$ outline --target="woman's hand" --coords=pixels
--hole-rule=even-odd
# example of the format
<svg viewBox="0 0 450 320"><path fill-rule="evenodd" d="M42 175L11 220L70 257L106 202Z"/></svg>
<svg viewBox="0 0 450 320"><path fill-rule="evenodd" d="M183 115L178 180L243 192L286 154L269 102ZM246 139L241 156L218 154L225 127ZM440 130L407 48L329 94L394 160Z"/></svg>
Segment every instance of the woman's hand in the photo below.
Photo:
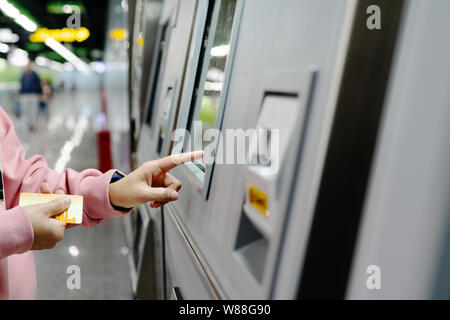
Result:
<svg viewBox="0 0 450 320"><path fill-rule="evenodd" d="M33 244L31 250L41 250L53 248L56 244L64 238L64 233L66 228L66 224L51 218L60 214L69 208L71 201L72 200L68 197L59 199L43 204L22 207L28 215L33 228L34 236ZM41 193L52 193L50 187L44 183L41 187ZM56 193L63 194L63 191L58 190Z"/></svg>
<svg viewBox="0 0 450 320"><path fill-rule="evenodd" d="M111 204L118 207L127 208L132 208L150 201L150 205L154 208L158 207L164 204L178 199L178 192L181 188L181 182L168 173L172 169L179 165L199 159L203 157L203 151L174 155L146 163L136 170L127 176L109 186L109 195Z"/></svg>
<svg viewBox="0 0 450 320"><path fill-rule="evenodd" d="M53 192L48 183L42 183L40 187L40 192L43 194L53 194ZM56 190L55 194L65 194L64 190L60 189Z"/></svg>

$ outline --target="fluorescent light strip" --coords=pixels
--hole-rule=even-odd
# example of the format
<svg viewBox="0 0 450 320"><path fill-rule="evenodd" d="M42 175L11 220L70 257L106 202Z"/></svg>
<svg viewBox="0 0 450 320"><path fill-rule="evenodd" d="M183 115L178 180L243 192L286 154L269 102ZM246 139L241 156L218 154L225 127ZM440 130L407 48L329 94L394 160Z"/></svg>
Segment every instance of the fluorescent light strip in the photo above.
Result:
<svg viewBox="0 0 450 320"><path fill-rule="evenodd" d="M10 48L7 44L1 43L0 44L0 52L3 53L8 53L10 49Z"/></svg>
<svg viewBox="0 0 450 320"><path fill-rule="evenodd" d="M77 70L84 72L87 72L89 69L88 65L69 50L60 43L55 40L54 38L49 37L45 40L45 44L60 55L69 62L73 64Z"/></svg>
<svg viewBox="0 0 450 320"><path fill-rule="evenodd" d="M0 10L2 10L4 14L14 19L18 18L20 16L20 12L16 7L5 0L0 0Z"/></svg>
<svg viewBox="0 0 450 320"><path fill-rule="evenodd" d="M6 0L0 0L0 10L6 15L11 18L15 20L15 22L21 26L26 30L30 32L33 32L37 30L37 25L26 16L20 13L20 11L13 5Z"/></svg>
<svg viewBox="0 0 450 320"><path fill-rule="evenodd" d="M60 72L64 71L64 67L63 64L60 63L46 58L41 56L38 56L35 60L36 64L41 67L52 69L52 70Z"/></svg>
<svg viewBox="0 0 450 320"><path fill-rule="evenodd" d="M219 45L221 46L213 47L211 50L211 56L216 57L225 57L229 55L230 50L230 46L228 45Z"/></svg>
<svg viewBox="0 0 450 320"><path fill-rule="evenodd" d="M17 48L11 51L11 52L8 56L8 61L11 65L21 67L25 67L28 63L29 59L28 58L28 53L24 50Z"/></svg>
<svg viewBox="0 0 450 320"><path fill-rule="evenodd" d="M15 20L18 24L22 26L23 28L29 32L34 32L38 29L37 28L36 24L27 17L25 15L21 14Z"/></svg>

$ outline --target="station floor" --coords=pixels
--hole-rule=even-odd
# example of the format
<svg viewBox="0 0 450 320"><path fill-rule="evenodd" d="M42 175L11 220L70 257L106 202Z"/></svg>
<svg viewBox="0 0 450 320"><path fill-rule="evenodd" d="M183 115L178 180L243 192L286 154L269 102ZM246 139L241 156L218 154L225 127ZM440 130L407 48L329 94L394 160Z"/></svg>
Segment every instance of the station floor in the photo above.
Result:
<svg viewBox="0 0 450 320"><path fill-rule="evenodd" d="M37 299L132 299L131 284L128 262L128 253L121 219L104 220L97 228L78 227L67 231L64 240L51 250L35 252L36 267L38 286ZM127 130L127 104L125 92L119 91L107 93L108 118L102 116L101 100L99 91L60 92L56 93L48 108L48 118L41 117L34 132L29 132L24 116L18 118L11 115L19 138L27 151L27 157L37 154L43 155L51 168L71 168L78 171L97 167L97 150L96 133L103 125L106 119L112 134L114 157L114 164L125 171L126 163L126 156L122 150ZM70 290L66 283L69 276L67 268L73 265L79 266L81 273L81 289ZM81 134L81 143L75 146L70 153L64 147L70 141L78 141ZM13 108L5 108L10 114Z"/></svg>

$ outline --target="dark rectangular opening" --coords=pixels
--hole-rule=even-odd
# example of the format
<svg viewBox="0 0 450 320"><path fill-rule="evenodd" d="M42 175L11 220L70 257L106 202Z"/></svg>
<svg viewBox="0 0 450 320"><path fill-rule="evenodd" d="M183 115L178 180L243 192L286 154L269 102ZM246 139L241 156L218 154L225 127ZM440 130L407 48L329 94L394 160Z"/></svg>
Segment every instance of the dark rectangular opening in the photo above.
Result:
<svg viewBox="0 0 450 320"><path fill-rule="evenodd" d="M263 275L265 267L265 263L269 246L269 242L253 224L247 216L245 212L242 212L235 247L235 254L244 267L246 267L258 282L262 284Z"/></svg>

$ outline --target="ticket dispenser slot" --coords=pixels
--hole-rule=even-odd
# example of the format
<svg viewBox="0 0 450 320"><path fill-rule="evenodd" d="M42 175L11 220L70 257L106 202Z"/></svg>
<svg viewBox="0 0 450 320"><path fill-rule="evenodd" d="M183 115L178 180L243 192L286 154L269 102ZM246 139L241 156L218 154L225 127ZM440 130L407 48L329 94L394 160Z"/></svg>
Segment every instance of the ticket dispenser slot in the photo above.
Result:
<svg viewBox="0 0 450 320"><path fill-rule="evenodd" d="M169 122L170 118L174 95L173 88L169 87L167 91L165 99L162 106L162 110L160 118L159 129L157 149L157 153L161 155L164 142L166 141L166 136L169 130L168 125L169 127Z"/></svg>
<svg viewBox="0 0 450 320"><path fill-rule="evenodd" d="M291 199L294 178L300 158L302 137L305 125L305 119L315 73L315 67L310 69L291 73L281 72L265 75L262 80L260 112L254 127L256 139L252 139L249 146L248 155L249 163L244 166L245 192L241 216L239 221L235 246L235 255L241 263L263 287L269 287L271 270L275 267L278 247L288 206Z"/></svg>
<svg viewBox="0 0 450 320"><path fill-rule="evenodd" d="M258 139L253 142L250 148L250 154L251 164L247 166L245 174L246 182L246 201L244 205L244 212L248 217L267 238L271 236L277 212L278 187L280 175L282 171L282 166L288 153L289 144L294 133L298 118L299 106L299 98L296 94L268 93L264 98L259 119L257 123L256 128Z"/></svg>
<svg viewBox="0 0 450 320"><path fill-rule="evenodd" d="M249 153L250 164L246 168L245 172L246 188L246 195L242 213L236 246L239 260L244 264L258 282L262 282L264 268L269 246L269 241L273 232L274 221L278 212L277 203L279 198L277 194L281 167L287 154L287 149L296 124L299 103L297 94L266 93L263 101L260 115L255 129L257 138L251 142Z"/></svg>
<svg viewBox="0 0 450 320"><path fill-rule="evenodd" d="M177 79L173 79L169 81L169 85L167 88L164 100L162 103L160 112L159 121L157 152L161 157L168 155L170 150L171 144L171 133L173 129L177 111L177 107L176 102L177 98L176 94L177 88Z"/></svg>

